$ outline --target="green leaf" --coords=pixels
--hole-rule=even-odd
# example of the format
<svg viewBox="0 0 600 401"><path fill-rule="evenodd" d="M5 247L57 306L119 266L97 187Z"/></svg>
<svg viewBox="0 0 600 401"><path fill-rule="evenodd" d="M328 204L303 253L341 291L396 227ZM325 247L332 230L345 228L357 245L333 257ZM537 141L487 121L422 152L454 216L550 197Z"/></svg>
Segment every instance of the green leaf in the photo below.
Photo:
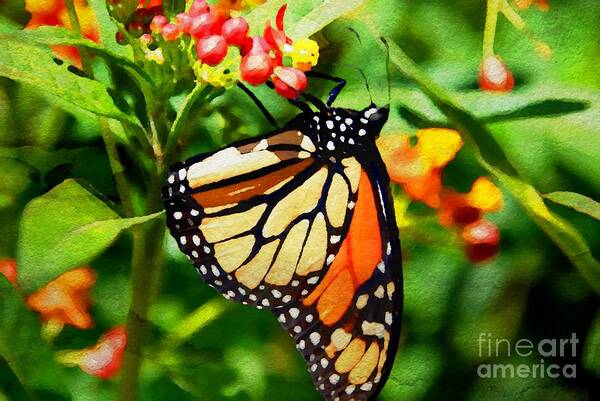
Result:
<svg viewBox="0 0 600 401"><path fill-rule="evenodd" d="M365 0L331 0L323 2L320 6L313 9L287 30L287 34L293 39L299 39L308 37L318 32L331 23L344 15L356 10L366 2Z"/></svg>
<svg viewBox="0 0 600 401"><path fill-rule="evenodd" d="M133 116L125 114L116 107L105 86L96 81L85 78L69 72L66 65L56 65L49 50L17 40L11 35L0 33L0 40L3 44L0 48L0 76L4 76L17 81L31 85L39 89L41 93L56 97L62 100L92 113L132 123L140 127L139 121Z"/></svg>
<svg viewBox="0 0 600 401"><path fill-rule="evenodd" d="M2 275L0 275L0 323L0 359L4 359L21 385L32 399L44 399L35 397L36 392L43 390L65 395L65 387L66 370L54 361L52 352L45 342L41 340L39 319L32 312L27 309L18 293Z"/></svg>
<svg viewBox="0 0 600 401"><path fill-rule="evenodd" d="M38 288L69 269L88 263L111 245L123 231L133 226L158 218L163 212L140 217L121 218L108 205L82 186L76 180L69 179L60 184L47 193L31 201L25 208L21 222L18 249L19 281L23 288L30 291Z"/></svg>
<svg viewBox="0 0 600 401"><path fill-rule="evenodd" d="M544 195L544 197L555 203L571 208L577 211L588 215L596 220L600 220L600 203L584 195L577 193L565 191L558 191L550 193Z"/></svg>
<svg viewBox="0 0 600 401"><path fill-rule="evenodd" d="M131 60L131 52L124 52L119 50L125 46L115 45L119 47L101 45L83 37L73 31L62 27L50 26L42 26L35 29L11 31L0 33L0 37L4 36L21 42L41 44L50 46L57 45L67 45L71 46L84 47L94 53L110 62L116 66L123 68L133 76L139 84L148 85L153 85L152 80L148 74ZM116 43L114 37L110 43Z"/></svg>

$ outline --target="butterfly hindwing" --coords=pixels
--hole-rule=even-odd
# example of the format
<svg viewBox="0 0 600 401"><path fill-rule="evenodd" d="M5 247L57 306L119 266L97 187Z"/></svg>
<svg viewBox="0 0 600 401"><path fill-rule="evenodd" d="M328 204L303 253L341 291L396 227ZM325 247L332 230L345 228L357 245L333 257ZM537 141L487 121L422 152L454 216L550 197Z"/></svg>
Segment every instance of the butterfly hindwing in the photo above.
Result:
<svg viewBox="0 0 600 401"><path fill-rule="evenodd" d="M315 146L310 139L299 131L291 130L236 145L211 154L194 158L174 166L163 190L167 212L167 223L181 250L190 258L205 281L228 298L260 307L277 307L303 296L314 288L337 253L350 221L361 167L354 158L349 158L336 165L326 165L314 157Z"/></svg>
<svg viewBox="0 0 600 401"><path fill-rule="evenodd" d="M374 399L389 374L396 351L400 328L402 286L401 277L395 268L400 262L398 238L394 228L389 229L390 222L395 224L387 184L382 183L386 178L373 182L367 173L363 172L360 182L356 207L349 230L336 257L320 284L305 298L277 311L279 323L294 337L298 351L304 356L314 383L325 399L335 401L362 401Z"/></svg>

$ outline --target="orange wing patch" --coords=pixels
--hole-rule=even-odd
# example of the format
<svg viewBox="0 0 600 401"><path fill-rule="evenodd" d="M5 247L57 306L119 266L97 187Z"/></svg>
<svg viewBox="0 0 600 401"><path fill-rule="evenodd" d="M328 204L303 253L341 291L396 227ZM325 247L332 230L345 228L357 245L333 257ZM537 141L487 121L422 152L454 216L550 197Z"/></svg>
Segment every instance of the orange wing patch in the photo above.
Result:
<svg viewBox="0 0 600 401"><path fill-rule="evenodd" d="M342 318L351 305L356 290L371 277L378 264L382 259L382 249L381 238L374 193L369 178L363 169L361 175L357 200L353 217L347 235L342 244L338 253L322 281L303 301L304 306L310 306L317 302L316 306L321 322L328 326L332 326Z"/></svg>

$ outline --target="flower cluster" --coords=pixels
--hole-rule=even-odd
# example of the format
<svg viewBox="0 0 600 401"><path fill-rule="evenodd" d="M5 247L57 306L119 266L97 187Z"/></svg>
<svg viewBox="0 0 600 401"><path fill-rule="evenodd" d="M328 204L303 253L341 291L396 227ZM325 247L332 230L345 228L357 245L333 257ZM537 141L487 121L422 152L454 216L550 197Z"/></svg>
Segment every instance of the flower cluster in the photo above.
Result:
<svg viewBox="0 0 600 401"><path fill-rule="evenodd" d="M381 137L377 143L387 167L392 181L400 185L404 191L412 200L422 202L428 206L437 210L440 223L445 227L457 229L460 237L464 242L469 259L474 262L489 260L496 254L499 248L500 233L493 224L484 218L485 213L500 210L502 206L502 193L488 178L481 177L476 180L468 193L458 193L442 185L442 175L444 167L453 159L463 144L459 134L455 130L439 128L422 129L416 133L416 144L412 146L409 135L390 135Z"/></svg>
<svg viewBox="0 0 600 401"><path fill-rule="evenodd" d="M25 8L31 14L31 18L25 28L28 29L34 29L41 26L57 26L71 29L72 26L64 0L25 0ZM85 0L74 0L75 9L79 20L81 32L83 36L95 42L99 42L99 34L97 22L94 13L92 9ZM82 65L80 55L77 47L57 45L52 47L53 51L57 57L64 60L68 60L74 65L81 69Z"/></svg>
<svg viewBox="0 0 600 401"><path fill-rule="evenodd" d="M307 83L305 72L317 64L320 49L316 43L309 39L302 39L294 42L285 33L284 27L285 5L279 10L274 28L268 21L262 36L249 36L250 26L244 17L231 15L242 6L237 2L223 1L211 7L205 0L195 0L186 11L178 14L171 20L161 14L155 15L149 25L152 37L141 37L146 42L158 41L159 46L179 41L185 44L194 43L196 61L194 68L197 78L214 86L224 86L240 79L252 85L261 85L270 80L276 92L287 98L296 98L306 89Z"/></svg>
<svg viewBox="0 0 600 401"><path fill-rule="evenodd" d="M30 309L39 313L44 324L44 329L46 333L52 332L53 336L58 334L64 326L69 325L79 329L90 329L94 323L89 311L91 304L90 292L96 281L96 274L90 267L80 267L64 273L27 297L26 303ZM127 342L127 334L124 326L118 326L103 334L96 344L82 350L66 351L60 352L57 356L58 361L67 365L78 366L87 373L102 379L109 379L116 375L120 369ZM0 275L4 275L13 285L17 287L17 265L15 260L11 258L1 258L0 263Z"/></svg>

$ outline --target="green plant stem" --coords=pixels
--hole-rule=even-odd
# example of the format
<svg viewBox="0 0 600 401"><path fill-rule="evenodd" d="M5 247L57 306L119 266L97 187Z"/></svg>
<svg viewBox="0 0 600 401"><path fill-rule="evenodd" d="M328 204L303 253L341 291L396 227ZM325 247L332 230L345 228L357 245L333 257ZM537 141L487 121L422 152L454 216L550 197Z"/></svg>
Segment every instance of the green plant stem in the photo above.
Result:
<svg viewBox="0 0 600 401"><path fill-rule="evenodd" d="M494 49L495 35L497 27L498 14L500 10L500 4L502 0L488 0L487 3L486 15L484 31L483 44L483 58L494 55Z"/></svg>
<svg viewBox="0 0 600 401"><path fill-rule="evenodd" d="M69 16L70 21L74 31L81 35L83 37L77 13L74 4L73 0L66 0L65 2ZM83 70L88 77L92 77L93 73L91 65L91 59L86 49L82 47L78 47L79 53L81 58Z"/></svg>
<svg viewBox="0 0 600 401"><path fill-rule="evenodd" d="M135 214L131 195L130 186L125 176L125 170L120 160L114 136L111 131L106 118L100 116L99 120L101 133L107 153L111 169L119 195L124 213L126 217L133 217Z"/></svg>
<svg viewBox="0 0 600 401"><path fill-rule="evenodd" d="M197 83L190 93L186 97L185 101L182 108L177 115L168 135L166 144L164 148L164 157L163 164L166 165L170 164L174 156L178 140L188 119L187 118L200 98L208 97L212 91L212 86L207 86Z"/></svg>
<svg viewBox="0 0 600 401"><path fill-rule="evenodd" d="M133 228L133 243L132 268L130 280L131 286L131 300L127 322L127 332L128 338L127 347L121 372L122 376L119 391L119 401L139 401L139 378L144 356L143 350L148 323L148 311L158 291L163 263L163 242L165 230L163 218L137 227ZM154 177L149 186L150 190L147 210L151 212L162 209L159 190L156 184L158 177Z"/></svg>

